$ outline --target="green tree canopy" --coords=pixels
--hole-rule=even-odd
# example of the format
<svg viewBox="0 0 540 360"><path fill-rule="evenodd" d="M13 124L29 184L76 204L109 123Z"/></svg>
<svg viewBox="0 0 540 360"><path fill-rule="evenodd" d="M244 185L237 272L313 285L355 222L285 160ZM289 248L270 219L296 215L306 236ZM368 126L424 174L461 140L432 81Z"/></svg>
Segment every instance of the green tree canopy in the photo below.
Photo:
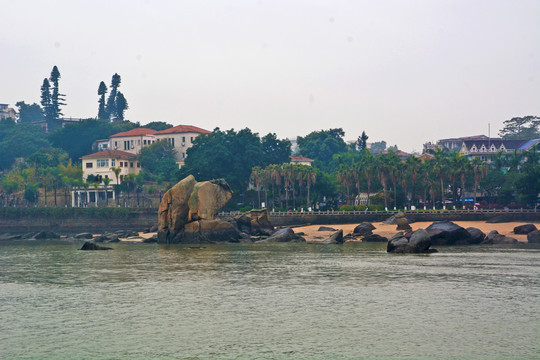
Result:
<svg viewBox="0 0 540 360"><path fill-rule="evenodd" d="M515 117L509 120L504 121L504 128L499 132L499 136L505 139L533 139L540 138L540 117L536 116L527 116L523 117Z"/></svg>
<svg viewBox="0 0 540 360"><path fill-rule="evenodd" d="M187 150L188 155L181 170L182 177L191 173L200 181L218 178L224 178L235 192L243 192L247 187L252 170L256 166L266 167L270 161L281 160L287 152L284 148L288 146L285 140L277 140L273 134L266 135L265 146L257 133L253 133L250 129L246 128L237 132L233 129L225 131L216 128L211 134L201 135L196 138L192 147Z"/></svg>
<svg viewBox="0 0 540 360"><path fill-rule="evenodd" d="M145 128L152 129L158 131L165 130L173 127L174 126L170 124L162 121L153 121L155 122L151 122L143 126Z"/></svg>
<svg viewBox="0 0 540 360"><path fill-rule="evenodd" d="M67 151L71 159L76 162L84 155L92 153L92 144L95 140L108 138L111 135L121 132L128 131L138 126L138 124L129 122L118 122L112 123L107 120L86 119L76 123L70 124L54 132L49 135L49 140L54 146Z"/></svg>
<svg viewBox="0 0 540 360"><path fill-rule="evenodd" d="M314 159L314 166L323 170L326 171L331 167L331 162L335 154L342 153L347 151L347 146L344 140L343 141L344 131L340 128L325 130L315 131L304 137L297 137L297 141L299 148L299 153L303 156Z"/></svg>
<svg viewBox="0 0 540 360"><path fill-rule="evenodd" d="M43 111L40 105L36 103L31 104L27 104L23 101L20 101L15 104L18 108L19 118L19 123L30 123L37 122L43 120L44 116Z"/></svg>
<svg viewBox="0 0 540 360"><path fill-rule="evenodd" d="M139 161L143 170L145 177L152 180L163 181L168 181L175 180L178 170L178 166L175 161L176 151L172 145L167 141L158 141L151 145L142 148L138 156Z"/></svg>
<svg viewBox="0 0 540 360"><path fill-rule="evenodd" d="M275 133L270 133L261 138L262 144L262 149L266 156L265 160L264 160L266 164L280 164L287 163L291 160L289 158L291 154L291 143L289 140L285 139L282 140L278 139Z"/></svg>
<svg viewBox="0 0 540 360"><path fill-rule="evenodd" d="M22 124L17 124L11 119L5 119L0 121L0 169L7 169L11 167L15 161L15 159L20 157L25 158L38 151L44 148L50 148L50 144L44 137L40 127L36 125L24 123Z"/></svg>

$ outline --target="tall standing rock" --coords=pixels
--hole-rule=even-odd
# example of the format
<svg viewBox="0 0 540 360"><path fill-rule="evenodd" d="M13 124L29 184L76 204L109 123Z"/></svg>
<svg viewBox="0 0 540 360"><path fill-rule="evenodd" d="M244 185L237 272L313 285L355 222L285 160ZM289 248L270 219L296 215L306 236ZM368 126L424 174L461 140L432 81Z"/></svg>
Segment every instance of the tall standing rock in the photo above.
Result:
<svg viewBox="0 0 540 360"><path fill-rule="evenodd" d="M161 241L159 242L167 242L166 239L183 230L184 226L188 221L189 210L188 201L197 182L193 176L189 175L166 192L161 201L158 211L158 237Z"/></svg>
<svg viewBox="0 0 540 360"><path fill-rule="evenodd" d="M196 183L190 196L188 201L189 209L188 221L203 220L212 220L223 206L232 198L232 191L226 181L222 179L215 180L207 181Z"/></svg>

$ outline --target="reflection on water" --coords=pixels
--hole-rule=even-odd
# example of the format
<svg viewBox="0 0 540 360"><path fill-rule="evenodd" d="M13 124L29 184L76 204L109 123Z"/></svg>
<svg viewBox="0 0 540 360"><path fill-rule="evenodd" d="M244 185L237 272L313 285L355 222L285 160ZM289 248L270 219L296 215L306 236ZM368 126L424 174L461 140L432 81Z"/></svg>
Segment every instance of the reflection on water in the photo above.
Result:
<svg viewBox="0 0 540 360"><path fill-rule="evenodd" d="M383 244L372 243L325 246L298 244L167 246L144 244L113 244L114 251L78 252L80 245L51 243L11 243L0 245L0 358L39 359L107 358L122 359L212 359L249 358L272 359L384 358L401 359L531 359L540 357L540 248L531 246L446 248L437 255L388 255Z"/></svg>

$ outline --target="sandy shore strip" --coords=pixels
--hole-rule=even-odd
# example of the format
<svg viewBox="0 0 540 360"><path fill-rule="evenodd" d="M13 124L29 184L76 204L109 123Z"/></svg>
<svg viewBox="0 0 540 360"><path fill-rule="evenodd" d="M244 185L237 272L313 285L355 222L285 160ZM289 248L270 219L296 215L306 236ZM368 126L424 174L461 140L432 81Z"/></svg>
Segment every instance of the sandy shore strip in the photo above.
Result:
<svg viewBox="0 0 540 360"><path fill-rule="evenodd" d="M500 234L514 238L521 242L527 242L527 235L517 235L513 233L513 229L517 226L525 224L528 222L487 223L482 221L454 221L454 223L464 228L473 227L477 228L484 232L486 235L493 230L497 230ZM354 224L315 225L297 227L293 228L296 233L303 232L307 241L323 241L335 232L333 231L317 231L322 226L329 227L338 230L342 228L344 235L351 233L358 224ZM372 233L389 238L398 232L396 229L397 225L393 224L387 224L380 222L372 222L376 229ZM416 222L410 224L413 230L425 229L434 222ZM537 228L540 228L540 223L536 222L535 224Z"/></svg>

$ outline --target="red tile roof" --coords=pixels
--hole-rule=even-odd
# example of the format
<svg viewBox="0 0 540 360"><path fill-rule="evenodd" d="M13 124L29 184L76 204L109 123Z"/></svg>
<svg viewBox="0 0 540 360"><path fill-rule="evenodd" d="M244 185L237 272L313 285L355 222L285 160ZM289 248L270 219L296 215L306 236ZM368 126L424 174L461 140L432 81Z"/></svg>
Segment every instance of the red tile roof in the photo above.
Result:
<svg viewBox="0 0 540 360"><path fill-rule="evenodd" d="M293 161L302 162L300 161L309 162L313 162L314 160L312 159L300 156L290 156L291 160Z"/></svg>
<svg viewBox="0 0 540 360"><path fill-rule="evenodd" d="M201 128L190 125L179 125L174 127L156 132L156 134L163 134L182 133L210 133L212 132Z"/></svg>
<svg viewBox="0 0 540 360"><path fill-rule="evenodd" d="M135 154L118 150L104 150L99 152L83 156L81 157L84 158L106 158L104 157L111 158L135 158L138 156Z"/></svg>
<svg viewBox="0 0 540 360"><path fill-rule="evenodd" d="M152 135L156 133L157 131L147 128L136 128L129 131L125 132L118 133L110 136L111 138L116 137L140 136L145 135Z"/></svg>

